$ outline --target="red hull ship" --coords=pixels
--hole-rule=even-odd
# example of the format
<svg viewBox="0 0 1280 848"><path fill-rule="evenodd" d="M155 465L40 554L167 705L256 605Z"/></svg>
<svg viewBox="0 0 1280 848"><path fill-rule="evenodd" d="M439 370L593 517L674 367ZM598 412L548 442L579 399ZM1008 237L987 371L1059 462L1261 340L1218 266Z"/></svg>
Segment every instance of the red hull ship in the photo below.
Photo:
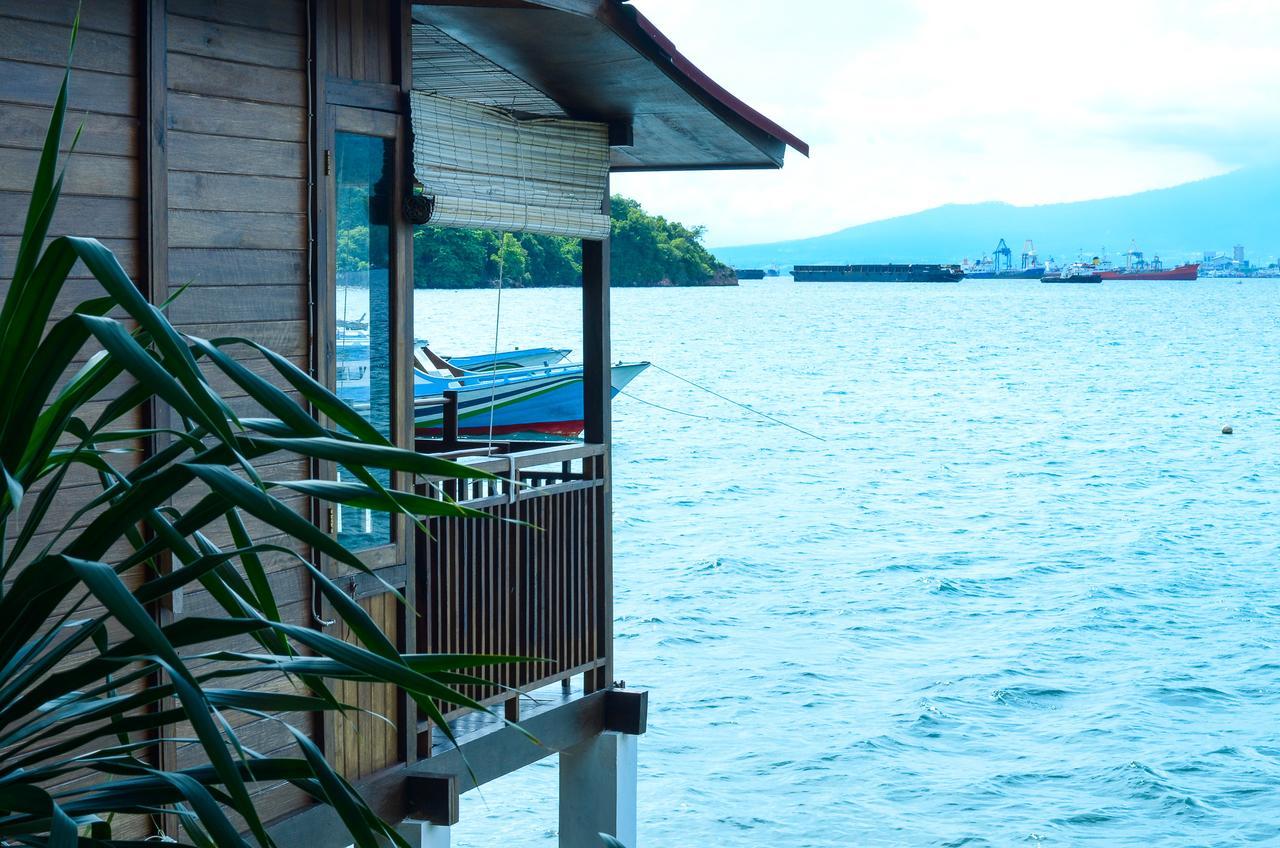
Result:
<svg viewBox="0 0 1280 848"><path fill-rule="evenodd" d="M1152 270L1148 269L1140 270L1128 270L1106 271L1100 272L1103 280L1160 280L1193 281L1198 279L1198 273L1199 263L1190 263L1170 269Z"/></svg>

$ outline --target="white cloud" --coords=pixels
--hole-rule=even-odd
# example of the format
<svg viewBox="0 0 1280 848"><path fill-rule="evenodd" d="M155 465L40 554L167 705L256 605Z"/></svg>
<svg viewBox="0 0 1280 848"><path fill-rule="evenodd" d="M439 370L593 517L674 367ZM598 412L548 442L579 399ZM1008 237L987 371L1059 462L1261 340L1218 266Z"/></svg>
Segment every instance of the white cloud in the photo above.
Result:
<svg viewBox="0 0 1280 848"><path fill-rule="evenodd" d="M944 203L999 199L1024 204L1084 199L1178 184L1275 155L1270 140L1280 123L1280 0L1078 0L1068 3L1001 0L896 4L794 0L786 4L761 0L638 0L634 2L714 78L814 145L811 162L792 153L783 172L619 176L615 186L670 217L708 225L711 244L730 244L811 235Z"/></svg>

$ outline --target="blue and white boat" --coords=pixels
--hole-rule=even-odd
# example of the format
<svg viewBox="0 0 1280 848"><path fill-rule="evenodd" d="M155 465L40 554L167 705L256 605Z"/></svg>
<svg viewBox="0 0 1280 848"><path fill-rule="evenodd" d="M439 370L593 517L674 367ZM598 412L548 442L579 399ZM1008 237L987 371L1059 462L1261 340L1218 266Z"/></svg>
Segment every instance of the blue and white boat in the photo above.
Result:
<svg viewBox="0 0 1280 848"><path fill-rule="evenodd" d="M522 350L518 349L499 353L445 358L449 364L465 371L479 372L504 371L535 367L548 367L558 364L568 357L571 350L543 347Z"/></svg>
<svg viewBox="0 0 1280 848"><path fill-rule="evenodd" d="M414 375L415 429L418 436L441 436L444 409L440 399L445 391L458 391L459 434L473 436L524 433L577 437L584 428L583 365L561 363L570 350L545 347L445 359L429 357L425 347L415 353ZM336 383L338 396L364 415L372 414L368 330L354 326L342 328L338 346ZM614 365L611 376L614 396L649 365L644 362Z"/></svg>
<svg viewBox="0 0 1280 848"><path fill-rule="evenodd" d="M475 436L533 433L569 437L579 436L584 428L583 366L579 363L489 373L457 375L414 368L415 432L419 437L439 437L442 433L444 409L438 398L446 391L458 391L459 434ZM650 365L646 362L615 364L611 370L612 395L616 396L626 385Z"/></svg>

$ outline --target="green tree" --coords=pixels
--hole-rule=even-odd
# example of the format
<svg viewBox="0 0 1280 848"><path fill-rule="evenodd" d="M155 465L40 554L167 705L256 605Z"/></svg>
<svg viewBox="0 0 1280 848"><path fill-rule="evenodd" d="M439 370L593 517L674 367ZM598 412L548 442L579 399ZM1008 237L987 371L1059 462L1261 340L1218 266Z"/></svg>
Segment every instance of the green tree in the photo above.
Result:
<svg viewBox="0 0 1280 848"><path fill-rule="evenodd" d="M487 286L491 279L488 266L492 244L497 241L480 230L431 227L418 227L414 233L414 270L415 286L422 288L471 288Z"/></svg>
<svg viewBox="0 0 1280 848"><path fill-rule="evenodd" d="M422 288L466 288L490 285L498 278L501 263L505 282L533 286L576 286L581 284L582 257L580 240L526 233L515 234L490 231L423 227L414 232L415 285ZM689 227L648 213L633 199L615 195L611 200L612 231L611 278L614 286L705 285L732 272L703 246L704 227Z"/></svg>
<svg viewBox="0 0 1280 848"><path fill-rule="evenodd" d="M529 254L515 235L509 232L502 234L494 252L490 257L490 262L495 272L495 279L501 278L501 282L522 285L529 280L528 266Z"/></svg>

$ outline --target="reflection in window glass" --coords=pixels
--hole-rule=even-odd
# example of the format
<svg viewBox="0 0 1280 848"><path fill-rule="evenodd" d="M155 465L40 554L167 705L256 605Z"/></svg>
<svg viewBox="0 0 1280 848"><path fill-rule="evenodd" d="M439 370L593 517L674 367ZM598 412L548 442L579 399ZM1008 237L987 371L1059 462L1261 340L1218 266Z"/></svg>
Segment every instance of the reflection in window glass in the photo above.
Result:
<svg viewBox="0 0 1280 848"><path fill-rule="evenodd" d="M336 386L339 396L365 417L384 437L391 438L392 395L390 319L390 223L392 207L392 140L345 133L336 134ZM339 540L351 550L364 550L392 542L389 515L352 507L340 507L337 526ZM374 471L380 483L390 486L390 472ZM355 482L350 472L340 468L340 479Z"/></svg>

